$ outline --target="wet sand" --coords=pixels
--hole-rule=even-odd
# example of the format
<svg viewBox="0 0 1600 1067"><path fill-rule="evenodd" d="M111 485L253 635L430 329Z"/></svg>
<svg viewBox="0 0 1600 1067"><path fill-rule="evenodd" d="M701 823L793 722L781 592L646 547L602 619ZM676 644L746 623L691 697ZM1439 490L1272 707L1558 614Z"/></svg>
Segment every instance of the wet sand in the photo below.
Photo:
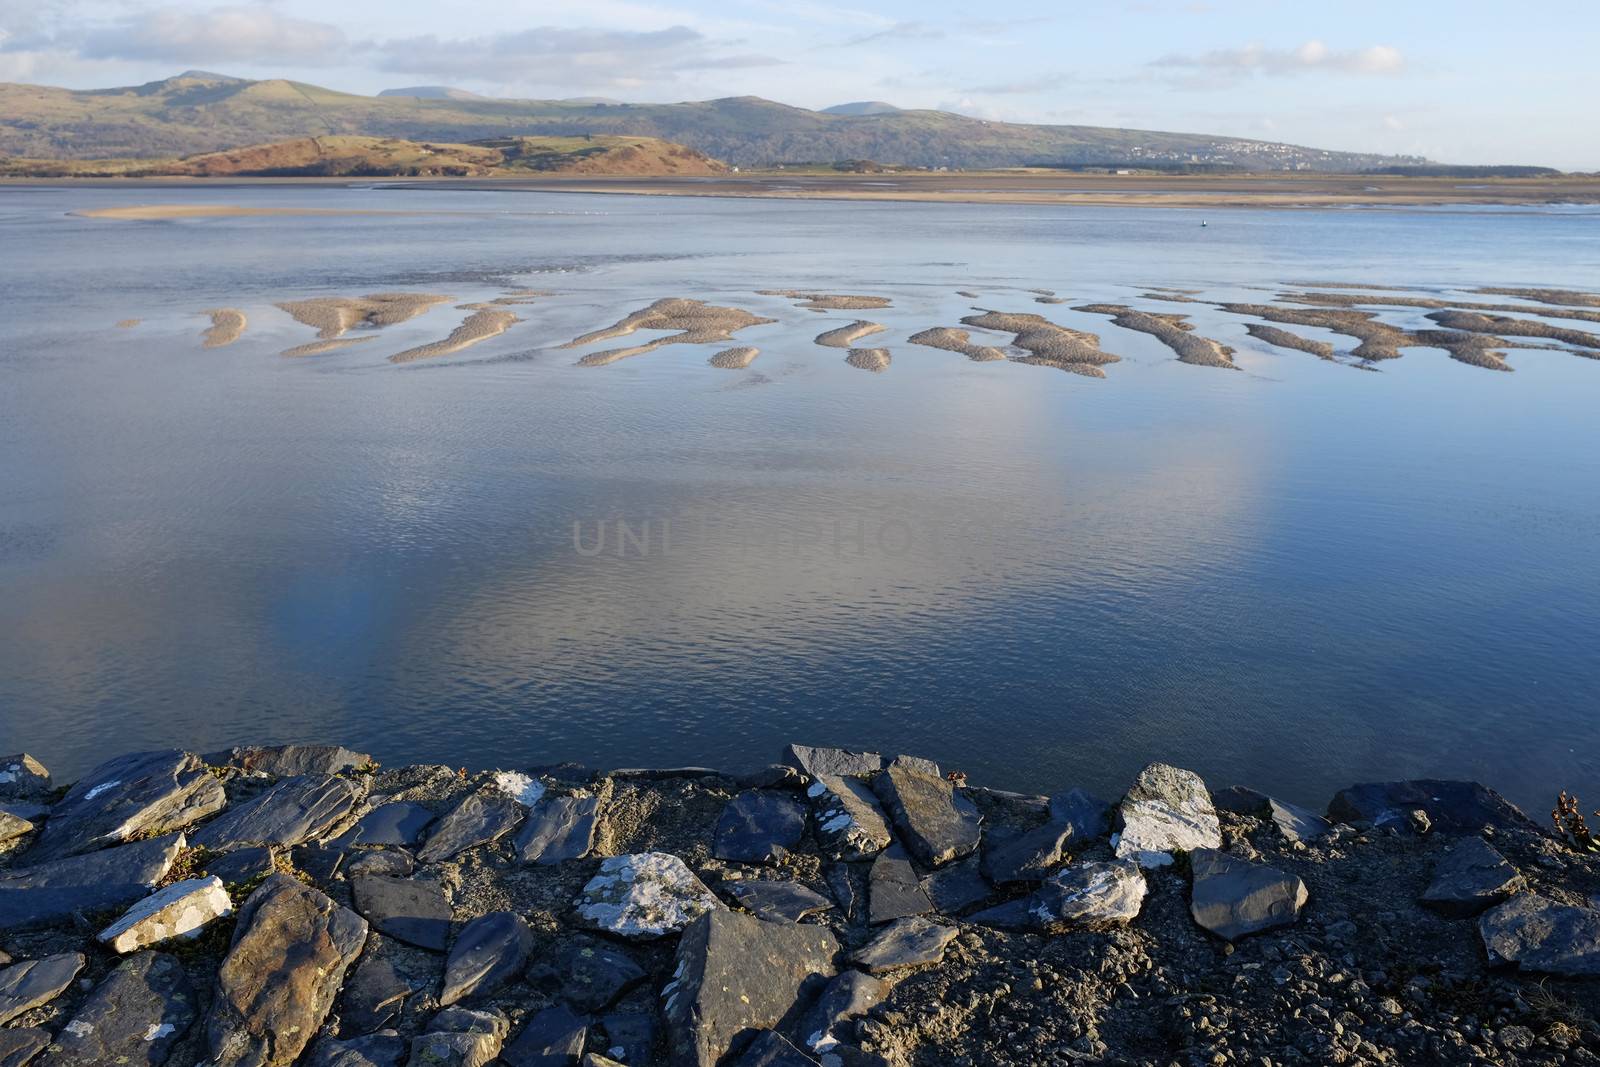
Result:
<svg viewBox="0 0 1600 1067"><path fill-rule="evenodd" d="M1190 332L1195 328L1181 315L1144 312L1121 305L1097 304L1076 307L1072 310L1084 313L1110 315L1115 326L1152 335L1176 353L1180 362L1198 366L1238 369L1231 358L1235 350L1216 341Z"/></svg>
<svg viewBox="0 0 1600 1067"><path fill-rule="evenodd" d="M721 369L743 369L748 367L755 359L759 355L760 349L752 346L738 346L722 350L708 359L708 365Z"/></svg>
<svg viewBox="0 0 1600 1067"><path fill-rule="evenodd" d="M879 373L889 368L891 361L890 353L887 349L879 348L856 348L849 351L845 362L852 367L872 372Z"/></svg>
<svg viewBox="0 0 1600 1067"><path fill-rule="evenodd" d="M229 308L218 308L202 312L210 317L212 325L203 332L202 339L202 346L209 349L229 345L238 340L247 327L247 317L241 310Z"/></svg>
<svg viewBox="0 0 1600 1067"><path fill-rule="evenodd" d="M1377 321L1374 312L1347 310L1313 309L1293 309L1268 305L1223 303L1216 306L1226 312L1276 323L1319 327L1355 338L1360 342L1351 354L1360 360L1383 360L1400 358L1399 348L1408 343L1408 334L1399 328Z"/></svg>
<svg viewBox="0 0 1600 1067"><path fill-rule="evenodd" d="M1444 298L1363 294L1301 292L1279 294L1278 300L1287 303L1315 306L1340 307L1370 306L1381 307L1409 307L1439 309L1449 309L1536 314L1549 318L1570 319L1600 323L1600 311L1556 306L1535 308L1522 305L1442 299Z"/></svg>
<svg viewBox="0 0 1600 1067"><path fill-rule="evenodd" d="M976 344L972 342L968 331L946 327L934 327L913 335L908 339L912 343L959 353L976 362L1003 360L1007 358L1005 353L994 347Z"/></svg>
<svg viewBox="0 0 1600 1067"><path fill-rule="evenodd" d="M818 334L814 340L817 345L849 349L858 339L885 331L886 327L880 324L864 320L858 320L850 324Z"/></svg>
<svg viewBox="0 0 1600 1067"><path fill-rule="evenodd" d="M395 292L387 292L358 297L323 297L281 302L276 305L301 323L318 330L318 337L324 339L338 338L351 328L362 325L378 328L408 321L438 305L448 302L453 297L431 294Z"/></svg>
<svg viewBox="0 0 1600 1067"><path fill-rule="evenodd" d="M114 326L119 329L129 329L140 325L142 320L137 318L119 320Z"/></svg>
<svg viewBox="0 0 1600 1067"><path fill-rule="evenodd" d="M559 347L569 349L629 335L640 329L677 331L670 336L658 338L641 345L588 354L577 361L579 366L601 366L677 343L714 343L731 341L734 333L750 326L773 323L777 320L759 317L741 309L711 305L703 301L680 298L665 298L627 316L611 326L583 335Z"/></svg>
<svg viewBox="0 0 1600 1067"><path fill-rule="evenodd" d="M961 321L965 325L1013 334L1012 344L1031 353L1017 361L1033 365L1048 366L1092 377L1105 377L1099 367L1120 361L1120 357L1100 349L1098 335L1070 329L1049 321L1038 315L987 311L982 314L964 317Z"/></svg>
<svg viewBox="0 0 1600 1067"><path fill-rule="evenodd" d="M1246 330L1251 336L1277 347L1309 353L1327 361L1334 361L1334 349L1331 343L1307 338L1279 328L1258 323L1246 323Z"/></svg>
<svg viewBox="0 0 1600 1067"><path fill-rule="evenodd" d="M1498 338L1447 330L1417 330L1412 335L1418 345L1441 348L1459 362L1488 369L1509 372L1514 369L1505 362L1504 343Z"/></svg>
<svg viewBox="0 0 1600 1067"><path fill-rule="evenodd" d="M757 295L782 297L794 301L799 307L815 311L842 310L866 310L886 308L892 306L890 299L880 297L842 294L830 294L810 291L792 290L758 290Z"/></svg>
<svg viewBox="0 0 1600 1067"><path fill-rule="evenodd" d="M1600 294L1570 290L1533 288L1497 288L1487 287L1473 290L1476 294L1510 296L1546 304L1600 308Z"/></svg>
<svg viewBox="0 0 1600 1067"><path fill-rule="evenodd" d="M370 336L355 338L344 338L315 341L288 349L281 353L284 357L305 357L323 354L377 339Z"/></svg>
<svg viewBox="0 0 1600 1067"><path fill-rule="evenodd" d="M1456 310L1445 310L1430 313L1426 317L1449 329L1502 336L1543 338L1582 348L1600 349L1600 336L1589 332L1552 326L1543 322Z"/></svg>
<svg viewBox="0 0 1600 1067"><path fill-rule="evenodd" d="M482 310L474 313L466 319L445 339L403 351L389 357L391 363L404 363L452 354L503 333L520 320L513 312L502 310Z"/></svg>

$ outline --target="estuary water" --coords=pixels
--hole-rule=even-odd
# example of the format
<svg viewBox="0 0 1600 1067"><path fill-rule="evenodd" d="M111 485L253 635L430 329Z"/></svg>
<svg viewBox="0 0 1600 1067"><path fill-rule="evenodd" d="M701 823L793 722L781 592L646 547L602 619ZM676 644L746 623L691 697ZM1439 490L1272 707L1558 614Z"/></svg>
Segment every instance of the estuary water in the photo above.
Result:
<svg viewBox="0 0 1600 1067"><path fill-rule="evenodd" d="M65 781L118 751L173 745L204 751L247 741L337 739L392 763L756 766L790 740L925 754L983 784L1044 792L1079 784L1113 796L1152 758L1317 806L1350 781L1427 776L1482 778L1540 815L1562 786L1600 799L1600 360L1558 350L1510 350L1511 374L1463 364L1430 347L1366 367L1346 356L1355 340L1313 327L1285 327L1335 346L1335 360L1263 344L1220 302L1267 304L1304 288L1528 305L1519 318L1600 333L1521 298L1470 294L1480 286L1600 290L1600 215L1590 209L1220 211L781 201L425 189L206 185L202 188L0 188L0 752L32 751ZM913 345L908 336L989 308L1089 331L1120 359L1099 378ZM575 366L582 354L660 337L656 330L577 348L557 347L666 297L692 298L770 318L723 343L670 345L604 366ZM452 299L322 356L282 356L317 337L277 302L389 292L435 293ZM1072 308L1094 302L1187 316L1196 333L1235 348L1236 370L1183 364L1155 337ZM397 365L388 356L447 336L478 303L518 315L508 331L453 354ZM134 204L222 205L326 212L130 220L72 214ZM861 318L887 327L859 343L887 350L888 368L868 373L813 337ZM818 312L760 289L887 297L886 309ZM238 309L248 324L232 344L203 347L210 309ZM1374 309L1401 329L1431 328L1425 306ZM762 350L742 371L706 364L731 343ZM1011 336L972 329L974 342L1005 348Z"/></svg>

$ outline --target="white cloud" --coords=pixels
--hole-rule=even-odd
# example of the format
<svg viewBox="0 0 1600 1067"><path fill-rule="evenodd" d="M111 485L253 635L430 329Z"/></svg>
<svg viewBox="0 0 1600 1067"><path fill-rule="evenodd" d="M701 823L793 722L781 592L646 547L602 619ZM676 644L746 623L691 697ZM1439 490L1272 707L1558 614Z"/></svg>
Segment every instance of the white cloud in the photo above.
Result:
<svg viewBox="0 0 1600 1067"><path fill-rule="evenodd" d="M329 24L287 16L265 7L223 7L200 12L164 7L128 16L110 24L84 31L61 31L55 41L69 46L85 59L117 59L217 65L271 57L273 62L295 65L321 65L343 57L348 42L342 30Z"/></svg>
<svg viewBox="0 0 1600 1067"><path fill-rule="evenodd" d="M1295 48L1270 48L1257 42L1240 48L1216 50L1191 54L1170 54L1153 61L1154 67L1213 71L1238 75L1256 74L1282 76L1319 72L1354 75L1385 75L1399 73L1405 66L1404 55L1393 46L1378 44L1364 48L1344 50L1332 49L1319 40L1309 40Z"/></svg>

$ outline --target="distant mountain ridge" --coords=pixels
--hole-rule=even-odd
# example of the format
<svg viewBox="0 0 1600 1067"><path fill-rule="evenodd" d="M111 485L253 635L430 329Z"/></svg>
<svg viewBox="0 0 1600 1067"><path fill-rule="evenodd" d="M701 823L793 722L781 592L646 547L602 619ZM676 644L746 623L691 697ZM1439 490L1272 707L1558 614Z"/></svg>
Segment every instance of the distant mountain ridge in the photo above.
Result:
<svg viewBox="0 0 1600 1067"><path fill-rule="evenodd" d="M860 160L915 166L975 169L1096 163L1233 165L1255 170L1353 171L1424 162L1420 158L1331 151L1238 138L1098 127L1004 123L930 110L858 111L880 106L867 101L820 113L751 96L668 104L619 104L588 100L514 100L457 95L446 87L421 87L441 96L398 95L362 96L279 78L255 81L190 70L179 76L139 86L83 91L22 84L0 84L0 155L41 159L148 158L175 157L316 136L359 136L459 143L503 136L647 136L680 143L720 160L743 166Z"/></svg>

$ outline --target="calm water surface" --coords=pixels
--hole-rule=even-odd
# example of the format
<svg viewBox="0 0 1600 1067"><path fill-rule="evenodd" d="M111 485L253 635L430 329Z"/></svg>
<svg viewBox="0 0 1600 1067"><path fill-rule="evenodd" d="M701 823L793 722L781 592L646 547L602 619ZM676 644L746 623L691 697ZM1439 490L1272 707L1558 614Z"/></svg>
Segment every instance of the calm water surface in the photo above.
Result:
<svg viewBox="0 0 1600 1067"><path fill-rule="evenodd" d="M1441 292L1487 284L1600 289L1600 215L1582 209L1210 213L1044 207L807 203L459 191L208 187L202 190L3 189L0 208L0 751L32 750L66 780L114 751L321 737L367 747L385 762L757 765L789 739L913 751L1008 788L1117 790L1153 757L1315 804L1352 779L1431 775L1482 777L1538 812L1560 786L1600 795L1600 417L1600 362L1558 352L1514 351L1515 374L1487 372L1420 348L1372 373L1261 345L1215 307L1141 299L1149 285L1203 290L1206 298L1267 302L1289 282L1347 281ZM387 355L445 335L463 316L448 304L345 351L301 360L278 354L313 337L274 301L406 289L481 301L521 286L549 290L507 334L452 357L394 367ZM763 353L746 372L707 368L714 346L675 346L599 369L554 346L667 295L736 305L780 321L738 335ZM1098 334L1120 362L1101 380L906 345L910 332L957 322L975 306L1034 313ZM1023 291L1191 314L1199 332L1238 347L1242 373L1182 365L1154 339ZM888 372L865 374L811 339L857 315L803 311L765 287L884 295ZM343 208L408 214L111 222L70 216L74 208L160 202ZM251 324L233 346L202 349L203 309L241 307ZM1420 309L1383 312L1397 326L1426 325Z"/></svg>

